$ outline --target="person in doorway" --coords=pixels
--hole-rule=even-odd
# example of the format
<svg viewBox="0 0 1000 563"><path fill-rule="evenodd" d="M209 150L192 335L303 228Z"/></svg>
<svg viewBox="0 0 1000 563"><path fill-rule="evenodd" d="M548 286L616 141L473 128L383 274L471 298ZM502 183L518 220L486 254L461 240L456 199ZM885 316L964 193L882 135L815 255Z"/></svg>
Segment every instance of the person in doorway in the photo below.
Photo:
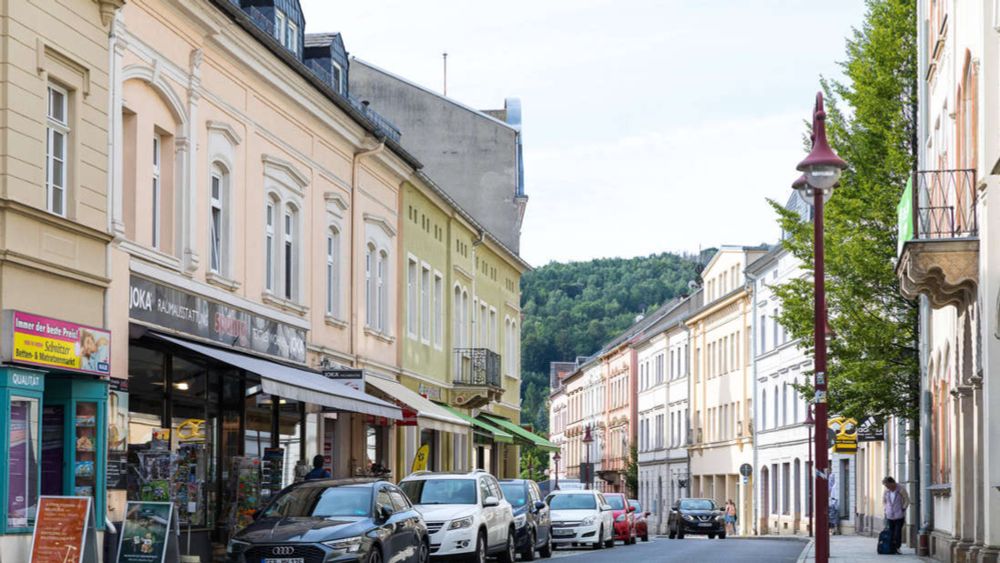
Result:
<svg viewBox="0 0 1000 563"><path fill-rule="evenodd" d="M730 499L726 502L724 514L725 527L728 535L736 535L736 508L734 502Z"/></svg>
<svg viewBox="0 0 1000 563"><path fill-rule="evenodd" d="M836 496L831 496L828 503L828 527L831 535L839 535L840 533L839 529L840 521L839 500Z"/></svg>
<svg viewBox="0 0 1000 563"><path fill-rule="evenodd" d="M323 467L324 463L324 456L320 455L316 455L313 459L313 469L305 475L305 480L324 479L331 478L331 473Z"/></svg>
<svg viewBox="0 0 1000 563"><path fill-rule="evenodd" d="M905 488L901 487L890 475L882 479L886 490L883 495L883 501L885 517L892 537L892 553L899 554L899 549L902 544L902 531L905 519L905 512L909 506L910 500Z"/></svg>

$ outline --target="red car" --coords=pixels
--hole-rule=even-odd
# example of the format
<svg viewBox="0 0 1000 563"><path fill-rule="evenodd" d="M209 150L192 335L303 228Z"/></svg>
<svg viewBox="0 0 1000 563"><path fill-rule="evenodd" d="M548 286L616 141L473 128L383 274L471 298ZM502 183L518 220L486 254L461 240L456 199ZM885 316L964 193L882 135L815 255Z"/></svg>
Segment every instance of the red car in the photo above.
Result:
<svg viewBox="0 0 1000 563"><path fill-rule="evenodd" d="M614 539L620 540L626 545L636 543L636 534L634 524L634 509L630 506L626 497L623 493L604 493L604 497L613 510L614 526Z"/></svg>
<svg viewBox="0 0 1000 563"><path fill-rule="evenodd" d="M648 533L647 518L651 513L643 510L639 501L634 499L629 499L628 503L634 510L633 514L634 520L635 535L641 538L645 543L649 538Z"/></svg>

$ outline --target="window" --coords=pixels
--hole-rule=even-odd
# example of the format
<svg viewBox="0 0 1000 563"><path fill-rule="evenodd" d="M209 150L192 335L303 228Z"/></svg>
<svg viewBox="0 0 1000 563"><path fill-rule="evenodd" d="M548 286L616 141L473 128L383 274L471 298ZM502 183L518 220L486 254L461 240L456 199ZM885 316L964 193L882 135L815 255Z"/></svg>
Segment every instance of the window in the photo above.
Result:
<svg viewBox="0 0 1000 563"><path fill-rule="evenodd" d="M343 95L343 80L342 78L343 74L341 66L336 62L332 62L332 81L334 89L339 93Z"/></svg>
<svg viewBox="0 0 1000 563"><path fill-rule="evenodd" d="M420 282L420 332L421 340L425 343L429 343L431 336L431 274L429 266L422 266Z"/></svg>
<svg viewBox="0 0 1000 563"><path fill-rule="evenodd" d="M328 232L326 242L326 314L339 319L339 275L338 268L339 234L337 230L331 228Z"/></svg>
<svg viewBox="0 0 1000 563"><path fill-rule="evenodd" d="M777 347L779 343L779 331L778 312L776 308L772 313L773 325L773 346Z"/></svg>
<svg viewBox="0 0 1000 563"><path fill-rule="evenodd" d="M152 201L151 208L151 224L152 230L151 243L153 248L160 248L161 193L160 172L162 138L157 134L153 139L152 172L151 197Z"/></svg>
<svg viewBox="0 0 1000 563"><path fill-rule="evenodd" d="M782 466L782 514L786 515L790 514L790 507L791 493L790 489L791 481L791 463L785 462Z"/></svg>
<svg viewBox="0 0 1000 563"><path fill-rule="evenodd" d="M65 90L50 84L48 88L47 120L46 167L46 209L51 213L62 216L66 216L66 209L67 147L70 130L68 122L68 94Z"/></svg>
<svg viewBox="0 0 1000 563"><path fill-rule="evenodd" d="M759 353L762 354L766 351L766 314L762 314L760 317L759 330L760 334Z"/></svg>
<svg viewBox="0 0 1000 563"><path fill-rule="evenodd" d="M281 10L275 9L275 26L274 33L276 38L281 45L286 45L286 32L287 22L285 14Z"/></svg>
<svg viewBox="0 0 1000 563"><path fill-rule="evenodd" d="M387 283L386 283L388 263L388 255L383 251L378 253L376 276L376 329L381 332L387 330Z"/></svg>
<svg viewBox="0 0 1000 563"><path fill-rule="evenodd" d="M286 36L286 47L293 52L297 53L298 49L298 26L289 20L288 24L288 28Z"/></svg>
<svg viewBox="0 0 1000 563"><path fill-rule="evenodd" d="M407 269L407 302L406 306L407 314L407 331L409 338L417 339L418 321L417 313L418 303L418 262L413 258L409 258Z"/></svg>
<svg viewBox="0 0 1000 563"><path fill-rule="evenodd" d="M266 205L265 232L265 284L268 291L274 291L274 255L275 233L274 229L275 213L275 205L273 201L268 201Z"/></svg>
<svg viewBox="0 0 1000 563"><path fill-rule="evenodd" d="M223 229L223 172L214 166L210 178L210 268L212 272L223 273L223 240L224 236Z"/></svg>
<svg viewBox="0 0 1000 563"><path fill-rule="evenodd" d="M767 396L766 390L761 393L761 411L760 426L760 430L766 430L767 412Z"/></svg>
<svg viewBox="0 0 1000 563"><path fill-rule="evenodd" d="M788 425L788 384L784 383L782 386L782 425Z"/></svg>
<svg viewBox="0 0 1000 563"><path fill-rule="evenodd" d="M488 339L489 347L495 352L499 352L498 337L498 318L497 311L491 308L489 312L489 332Z"/></svg>
<svg viewBox="0 0 1000 563"><path fill-rule="evenodd" d="M443 302L444 298L443 283L443 278L441 274L435 272L434 279L434 289L433 296L434 302L433 307L434 311L433 334L433 342L436 347L441 348L443 341L443 327L444 317Z"/></svg>
<svg viewBox="0 0 1000 563"><path fill-rule="evenodd" d="M294 229L295 217L294 210L289 208L285 210L283 226L283 276L282 274L283 294L284 298L290 300L294 298L295 272L295 262L296 250L294 234Z"/></svg>
<svg viewBox="0 0 1000 563"><path fill-rule="evenodd" d="M370 244L366 247L365 264L365 294L366 316L366 325L371 328L376 327L375 316L375 289L373 271L376 251L374 245Z"/></svg>
<svg viewBox="0 0 1000 563"><path fill-rule="evenodd" d="M13 395L9 399L9 431L12 436L7 454L7 465L6 469L8 476L6 529L27 528L34 523L38 502L39 480L39 454L41 450L39 440L39 399Z"/></svg>
<svg viewBox="0 0 1000 563"><path fill-rule="evenodd" d="M779 419L778 396L778 389L776 385L773 390L773 399L774 409L773 424L773 428L777 428L779 425Z"/></svg>

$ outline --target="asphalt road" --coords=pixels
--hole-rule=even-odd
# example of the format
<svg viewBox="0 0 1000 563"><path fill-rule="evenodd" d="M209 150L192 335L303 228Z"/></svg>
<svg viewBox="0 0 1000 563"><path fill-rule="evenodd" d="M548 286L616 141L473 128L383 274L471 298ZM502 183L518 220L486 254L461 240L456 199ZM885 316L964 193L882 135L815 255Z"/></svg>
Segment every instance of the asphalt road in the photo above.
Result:
<svg viewBox="0 0 1000 563"><path fill-rule="evenodd" d="M729 538L722 540L688 536L683 541L651 537L649 542L638 542L634 545L623 545L617 541L612 549L593 550L589 548L561 548L553 554L553 559L571 559L563 563L623 563L682 562L709 563L714 562L737 563L794 563L805 547L805 542L791 540L747 539L742 540ZM535 562L545 562L543 558Z"/></svg>

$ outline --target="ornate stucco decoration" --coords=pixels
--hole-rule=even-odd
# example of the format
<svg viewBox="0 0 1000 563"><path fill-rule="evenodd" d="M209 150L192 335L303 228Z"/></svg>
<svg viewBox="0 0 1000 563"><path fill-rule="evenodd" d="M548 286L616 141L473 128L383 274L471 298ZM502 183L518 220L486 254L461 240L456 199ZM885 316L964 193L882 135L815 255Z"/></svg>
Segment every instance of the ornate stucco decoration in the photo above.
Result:
<svg viewBox="0 0 1000 563"><path fill-rule="evenodd" d="M113 20L117 10L124 6L127 0L94 0L94 2L98 4L103 26L109 26Z"/></svg>
<svg viewBox="0 0 1000 563"><path fill-rule="evenodd" d="M959 307L975 302L978 284L978 263L979 241L975 238L963 239L933 239L911 240L905 243L896 271L900 281L901 293L909 299L915 299L920 295L927 296L932 307L936 309L951 305Z"/></svg>

